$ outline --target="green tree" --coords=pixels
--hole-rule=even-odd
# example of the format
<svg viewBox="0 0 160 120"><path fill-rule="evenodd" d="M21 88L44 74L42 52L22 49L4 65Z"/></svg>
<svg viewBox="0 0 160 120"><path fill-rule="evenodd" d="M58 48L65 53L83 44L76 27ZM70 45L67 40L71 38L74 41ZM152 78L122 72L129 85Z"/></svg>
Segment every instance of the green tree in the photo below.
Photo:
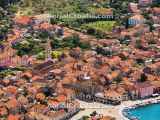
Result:
<svg viewBox="0 0 160 120"><path fill-rule="evenodd" d="M62 52L60 51L52 51L51 55L53 59L54 58L58 58L57 59L62 55Z"/></svg>
<svg viewBox="0 0 160 120"><path fill-rule="evenodd" d="M74 48L79 46L80 44L80 39L78 34L74 34L70 36L63 39L64 43L63 44L64 47Z"/></svg>
<svg viewBox="0 0 160 120"><path fill-rule="evenodd" d="M44 52L40 52L39 54L38 52L37 59L44 60L45 58L45 53Z"/></svg>
<svg viewBox="0 0 160 120"><path fill-rule="evenodd" d="M140 77L140 79L138 79L138 82L144 82L148 80L148 78L145 73L142 73Z"/></svg>
<svg viewBox="0 0 160 120"><path fill-rule="evenodd" d="M114 81L115 81L117 85L122 82L122 75L120 73L115 79L114 77Z"/></svg>
<svg viewBox="0 0 160 120"><path fill-rule="evenodd" d="M8 11L2 8L0 8L0 40L1 40L5 39L7 34L11 27L11 18L7 15L8 13Z"/></svg>
<svg viewBox="0 0 160 120"><path fill-rule="evenodd" d="M35 41L32 39L27 39L25 40L21 41L23 42L19 42L13 45L12 47L17 50L17 54L20 56L27 55L36 55L44 50L45 49L41 46L40 48L40 43Z"/></svg>

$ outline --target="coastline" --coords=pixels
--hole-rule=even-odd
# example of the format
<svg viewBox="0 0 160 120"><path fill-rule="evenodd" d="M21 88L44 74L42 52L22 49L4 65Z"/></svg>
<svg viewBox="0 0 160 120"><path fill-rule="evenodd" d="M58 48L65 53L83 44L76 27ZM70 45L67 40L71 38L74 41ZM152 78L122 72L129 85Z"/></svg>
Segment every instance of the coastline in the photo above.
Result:
<svg viewBox="0 0 160 120"><path fill-rule="evenodd" d="M93 112L96 111L100 114L106 115L116 118L116 120L131 120L124 115L124 110L127 109L133 109L135 108L144 106L152 104L160 103L160 96L158 97L145 99L143 100L129 101L125 101L120 104L122 105L115 106L111 105L107 105L99 103L93 102L95 103L88 103L83 101L79 101L82 106L84 110L82 112L82 110L77 114L71 118L71 120L75 120L75 119L77 120L81 118L83 116L89 115Z"/></svg>
<svg viewBox="0 0 160 120"><path fill-rule="evenodd" d="M152 98L141 100L131 101L127 101L122 103L121 108L119 112L120 114L123 118L122 120L131 120L131 118L129 117L133 117L135 116L128 116L127 110L126 112L125 110L137 109L136 108L145 106L153 104L157 104L160 103L160 96L157 97L153 98Z"/></svg>

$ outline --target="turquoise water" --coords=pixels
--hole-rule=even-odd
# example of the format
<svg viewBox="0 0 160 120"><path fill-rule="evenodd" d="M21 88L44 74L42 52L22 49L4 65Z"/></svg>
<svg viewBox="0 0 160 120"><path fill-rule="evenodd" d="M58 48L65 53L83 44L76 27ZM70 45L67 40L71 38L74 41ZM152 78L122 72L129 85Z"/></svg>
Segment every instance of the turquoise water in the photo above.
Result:
<svg viewBox="0 0 160 120"><path fill-rule="evenodd" d="M132 116L136 116L135 117L140 119L138 120L160 120L160 104L151 104L153 105L148 105L143 107L135 108L137 109L130 110L129 114Z"/></svg>

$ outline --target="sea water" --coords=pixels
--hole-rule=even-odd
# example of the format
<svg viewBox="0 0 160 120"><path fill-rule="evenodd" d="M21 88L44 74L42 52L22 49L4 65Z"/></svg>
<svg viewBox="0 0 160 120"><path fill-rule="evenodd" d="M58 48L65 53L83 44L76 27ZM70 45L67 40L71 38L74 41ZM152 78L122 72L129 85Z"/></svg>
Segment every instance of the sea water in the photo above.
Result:
<svg viewBox="0 0 160 120"><path fill-rule="evenodd" d="M133 117L133 116L137 118L139 119L137 120L160 120L160 104L150 104L152 105L148 105L141 107L139 107L135 109L133 109L129 111L129 115Z"/></svg>

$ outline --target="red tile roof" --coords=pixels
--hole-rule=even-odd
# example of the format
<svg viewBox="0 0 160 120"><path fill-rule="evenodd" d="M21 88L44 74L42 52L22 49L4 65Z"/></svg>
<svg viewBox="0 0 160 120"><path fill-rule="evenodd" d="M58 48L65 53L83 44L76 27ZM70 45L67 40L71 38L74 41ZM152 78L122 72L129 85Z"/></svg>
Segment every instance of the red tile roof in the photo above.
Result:
<svg viewBox="0 0 160 120"><path fill-rule="evenodd" d="M13 86L10 86L6 87L6 92L9 93L16 95L17 93L17 87Z"/></svg>
<svg viewBox="0 0 160 120"><path fill-rule="evenodd" d="M40 29L44 30L48 30L54 28L52 24L46 23L40 23L42 24L35 25L34 28L36 30Z"/></svg>
<svg viewBox="0 0 160 120"><path fill-rule="evenodd" d="M14 98L11 98L6 104L6 105L8 109L15 108L19 105L18 101Z"/></svg>
<svg viewBox="0 0 160 120"><path fill-rule="evenodd" d="M32 77L32 80L35 81L41 80L43 78L40 76L36 75Z"/></svg>
<svg viewBox="0 0 160 120"><path fill-rule="evenodd" d="M60 96L56 97L56 100L59 102L65 102L67 99L68 98L64 95L58 95Z"/></svg>
<svg viewBox="0 0 160 120"><path fill-rule="evenodd" d="M3 116L8 114L8 112L7 108L2 106L1 108L0 106L0 116Z"/></svg>
<svg viewBox="0 0 160 120"><path fill-rule="evenodd" d="M36 98L37 100L41 100L41 101L45 100L45 95L42 93L38 93L37 95L36 93Z"/></svg>
<svg viewBox="0 0 160 120"><path fill-rule="evenodd" d="M15 40L19 38L20 38L20 36L22 32L23 31L21 31L17 29L13 29L12 32L13 30L13 34L8 34L7 42L8 41L10 42Z"/></svg>
<svg viewBox="0 0 160 120"><path fill-rule="evenodd" d="M22 76L30 78L32 77L32 73L28 71L26 72L22 75Z"/></svg>
<svg viewBox="0 0 160 120"><path fill-rule="evenodd" d="M59 105L59 102L55 100L49 100L48 103L49 105L54 106L55 106L55 107Z"/></svg>
<svg viewBox="0 0 160 120"><path fill-rule="evenodd" d="M20 116L18 115L14 115L10 114L7 119L8 120L20 120Z"/></svg>
<svg viewBox="0 0 160 120"><path fill-rule="evenodd" d="M26 25L28 25L31 21L32 20L31 17L27 16L22 16L15 18L15 22L19 24Z"/></svg>
<svg viewBox="0 0 160 120"><path fill-rule="evenodd" d="M160 8L158 7L154 7L153 9L153 13L156 14L160 14Z"/></svg>

